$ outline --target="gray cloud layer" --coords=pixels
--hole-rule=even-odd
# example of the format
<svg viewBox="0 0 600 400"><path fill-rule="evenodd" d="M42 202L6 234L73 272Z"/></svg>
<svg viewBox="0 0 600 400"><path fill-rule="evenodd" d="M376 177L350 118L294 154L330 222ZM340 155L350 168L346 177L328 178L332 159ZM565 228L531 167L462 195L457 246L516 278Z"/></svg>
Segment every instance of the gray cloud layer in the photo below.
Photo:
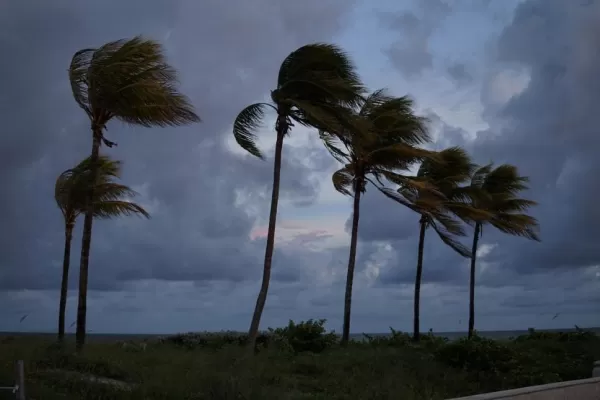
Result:
<svg viewBox="0 0 600 400"><path fill-rule="evenodd" d="M595 178L600 172L600 164L596 154L600 147L595 110L600 99L600 84L593 77L600 67L600 53L598 49L600 1L573 2L530 0L517 7L512 23L504 29L497 43L495 66L499 71L504 69L525 71L529 76L529 85L502 105L482 99L490 128L478 133L475 141L466 141L457 128L443 124L442 145L462 145L469 149L478 162L514 163L531 179L531 190L524 195L541 203L532 212L541 222L542 244L502 235L489 229L484 232L483 244L496 246L487 254L482 255L478 281L481 286L490 288L515 286L523 293L505 301L505 305L534 308L546 304L569 308L571 313L598 315L600 300L597 295L600 284L600 249L597 245L600 235L600 215L594 199L600 194L600 186ZM363 217L368 220L362 240L381 240L387 238L394 240L394 248L408 268L416 263L416 218L404 210L397 210L398 217L390 217L390 211L375 199L365 198ZM447 249L442 249L434 232L428 232L424 280L430 282L466 282L465 261ZM383 272L379 279L382 284L412 283L414 278L410 269L396 268ZM405 225L411 227L413 235L406 239ZM535 291L539 299L535 300L526 291Z"/></svg>
<svg viewBox="0 0 600 400"><path fill-rule="evenodd" d="M266 216L272 164L231 153L224 145L236 113L245 105L262 99L274 83L278 64L291 49L316 40L332 41L352 3L340 0L274 3L267 0L198 3L190 0L141 2L136 0L117 6L116 2L68 4L64 2L7 3L0 14L0 50L5 56L0 66L0 114L3 130L0 140L0 177L5 191L0 199L0 315L19 316L37 309L30 328L54 326L63 238L60 215L52 200L54 178L88 154L90 142L89 124L71 97L65 71L74 50L141 33L165 42L170 60L180 72L183 90L191 97L205 123L176 129L141 129L111 123L107 136L120 145L106 153L124 161L124 182L138 190L153 219L149 221L133 218L95 223L90 280L90 327L99 330L123 329L157 331L189 329L190 315L197 315L202 329L245 328L256 293L264 246L263 239L248 240L252 227ZM517 10L513 21L499 36L494 62L481 95L490 129L468 142L459 129L438 121L445 133L437 145L464 144L479 162L513 162L532 178L532 189L526 195L542 203L534 212L541 222L543 243L532 243L486 230L483 242L489 252L480 258L478 314L482 329L546 322L548 308L574 314L569 320L598 325L600 265L598 210L593 202L600 186L593 178L600 172L594 108L600 98L598 36L599 1L526 0ZM409 313L416 252L417 217L371 190L363 200L354 322L365 330L384 330ZM265 316L265 326L290 318L327 317L336 328L340 323L346 246L324 253L311 250L298 238L295 246L279 247L275 254L274 283ZM453 325L466 313L467 262L440 244L432 231L427 235L423 296L424 326L438 330ZM286 149L282 195L298 207L313 204L320 189L312 177L315 171L329 169L331 162L320 149ZM529 87L502 105L488 97L496 72L508 68L529 73ZM411 32L426 35L408 49L419 54L394 64L402 73L415 73L432 65L427 48L431 23L412 13ZM468 84L468 65L454 63L443 70ZM75 237L71 288L75 288L80 237ZM437 19L450 11L434 0L427 4L438 9ZM5 322L0 329L20 329L14 322Z"/></svg>
<svg viewBox="0 0 600 400"><path fill-rule="evenodd" d="M244 279L257 277L262 242L250 242L246 239L256 219L264 215L249 215L238 201L238 192L244 190L246 198L263 197L271 178L271 163L232 154L225 147L224 138L229 134L233 118L243 106L261 99L274 83L278 64L289 51L307 42L330 39L349 3L336 0L316 3L276 5L268 1L227 3L212 1L201 4L183 0L175 2L158 1L130 2L123 6L113 2L77 4L36 2L35 6L13 2L5 6L0 17L0 45L5 56L0 71L2 91L0 101L3 124L1 167L4 191L0 206L3 225L0 239L0 287L4 289L40 289L57 287L62 243L60 215L52 200L54 178L89 152L89 123L71 98L66 71L71 55L78 49L141 33L165 42L169 58L180 72L184 90L192 99L205 122L188 128L150 130L123 126L117 122L110 123L108 136L120 146L106 152L115 158L125 160L124 182L144 193L152 213L152 221L128 220L96 224L92 252L91 289L119 288L119 282L144 278L183 280ZM317 193L316 184L309 179L310 169L304 166L308 155L318 167L323 154L289 154L284 165L284 174L295 178L283 180L283 195L302 205L311 204Z"/></svg>

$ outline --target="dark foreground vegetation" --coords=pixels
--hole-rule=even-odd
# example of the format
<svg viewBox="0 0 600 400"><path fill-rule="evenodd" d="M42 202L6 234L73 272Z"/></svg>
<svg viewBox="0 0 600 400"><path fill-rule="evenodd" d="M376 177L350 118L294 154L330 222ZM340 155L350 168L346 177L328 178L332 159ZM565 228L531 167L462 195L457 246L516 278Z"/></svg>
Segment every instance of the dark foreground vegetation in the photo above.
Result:
<svg viewBox="0 0 600 400"><path fill-rule="evenodd" d="M135 342L89 343L81 354L76 354L68 341L61 347L47 339L23 336L0 338L0 384L9 384L14 378L12 362L17 359L25 359L28 398L48 400L61 399L224 399L361 399L443 399L472 394L590 377L594 360L600 359L600 336L582 330L566 333L534 332L508 340L494 340L477 337L452 341L430 335L423 335L419 343L414 342L409 335L393 331L388 337L367 337L361 341L351 341L347 347L339 347L337 335L325 332L320 321L310 321L270 331L257 337L257 356L250 356L244 346L248 336L236 333L206 333L184 334Z"/></svg>

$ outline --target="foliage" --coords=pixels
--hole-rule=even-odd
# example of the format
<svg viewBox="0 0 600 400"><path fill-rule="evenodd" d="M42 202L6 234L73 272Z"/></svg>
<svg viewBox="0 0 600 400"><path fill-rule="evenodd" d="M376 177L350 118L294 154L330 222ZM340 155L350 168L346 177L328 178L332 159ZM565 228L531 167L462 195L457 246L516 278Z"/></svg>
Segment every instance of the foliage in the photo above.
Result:
<svg viewBox="0 0 600 400"><path fill-rule="evenodd" d="M325 320L311 320L296 323L290 320L287 326L278 328L269 328L268 332L260 334L257 338L257 344L259 348L270 348L282 351L303 352L310 352L319 353L331 347L337 342L338 338L334 332L327 332L324 326ZM159 344L168 344L189 349L201 348L210 349L220 349L230 346L237 346L246 344L249 336L245 333L225 331L223 332L203 332L197 333L193 332L160 337L155 341Z"/></svg>
<svg viewBox="0 0 600 400"><path fill-rule="evenodd" d="M464 257L471 257L471 251L452 236L466 236L460 220L467 222L484 220L489 217L488 213L475 207L470 203L472 195L476 193L474 189L465 186L476 166L472 162L465 150L459 147L450 147L437 153L436 157L425 159L421 164L417 172L416 177L434 187L434 191L408 185L401 184L392 198L402 204L407 205L422 216L422 222L433 229L444 243Z"/></svg>
<svg viewBox="0 0 600 400"><path fill-rule="evenodd" d="M412 336L408 333L397 331L390 327L390 334L373 336L374 335L363 334L365 343L369 346L374 347L408 347L413 346L413 347L430 349L431 350L436 349L444 345L449 341L446 337L434 335L431 331L424 335L421 335L419 344L414 342Z"/></svg>
<svg viewBox="0 0 600 400"><path fill-rule="evenodd" d="M524 213L530 208L538 204L534 201L517 197L520 193L528 188L528 178L520 175L517 167L507 164L502 164L495 168L491 164L480 167L472 173L470 186L475 194L472 198L473 206L477 209L483 210L489 213L489 217L477 222L483 225L489 224L504 233L539 241L538 231L539 227L538 221L533 217Z"/></svg>
<svg viewBox="0 0 600 400"><path fill-rule="evenodd" d="M14 375L11 360L25 359L29 397L50 400L73 398L125 400L214 399L254 399L277 398L296 400L309 398L341 400L362 399L394 399L402 392L402 399L443 399L570 379L582 379L590 376L594 360L600 359L600 337L588 332L553 333L535 332L509 340L496 341L478 337L447 342L432 335L424 335L421 343L411 343L409 335L393 330L387 338L352 342L345 348L334 346L322 353L301 352L297 353L281 352L279 348L267 346L252 358L241 347L233 344L241 335L223 331L223 341L232 345L205 346L179 345L192 338L192 334L176 335L158 340L144 340L148 345L145 351L130 352L120 343L90 340L83 354L75 355L56 346L49 348L47 339L31 336L15 337L11 340L0 340L0 381L9 383ZM319 341L320 320L295 324ZM196 343L216 343L218 334L199 333ZM90 381L89 376L117 381ZM427 346L428 339L436 345Z"/></svg>
<svg viewBox="0 0 600 400"><path fill-rule="evenodd" d="M285 338L295 353L308 352L319 353L334 345L338 340L337 335L333 332L327 333L324 326L326 319L315 320L311 320L295 323L291 319L286 327L273 329L269 329L270 334L277 338Z"/></svg>
<svg viewBox="0 0 600 400"><path fill-rule="evenodd" d="M113 182L121 176L121 161L112 160L106 156L99 156L98 171L94 194L94 217L106 219L117 216L138 214L149 219L149 215L144 208L126 199L136 196L138 194L127 186ZM57 179L55 186L55 200L64 217L66 223L74 223L77 217L85 212L85 207L89 185L90 165L89 156L73 168L65 170Z"/></svg>
<svg viewBox="0 0 600 400"><path fill-rule="evenodd" d="M345 166L334 173L332 179L335 189L342 194L350 195L357 190L364 192L366 180L370 177L380 182L384 179L389 179L395 182L402 182L410 187L419 186L421 182L406 175L407 170L416 163L429 157L434 153L416 146L430 141L425 118L414 115L413 102L408 96L394 97L387 94L385 90L381 89L372 93L353 107L339 110L336 115L340 122L332 129L321 129L320 135L327 149L335 159Z"/></svg>
<svg viewBox="0 0 600 400"><path fill-rule="evenodd" d="M276 126L277 135L287 135L294 122L310 127L330 128L337 123L332 113L341 105L353 105L358 101L364 89L353 64L348 55L335 45L318 43L303 46L289 54L280 65L276 88L271 92L272 103L258 103L250 105L241 111L234 121L233 134L236 141L240 146L251 154L262 159L264 156L257 146L255 133L261 126L266 110L270 108L278 114Z"/></svg>
<svg viewBox="0 0 600 400"><path fill-rule="evenodd" d="M123 39L107 43L100 47L83 49L74 54L69 69L69 77L74 99L95 125L103 128L110 119L115 118L127 123L148 127L155 126L178 126L201 121L194 112L188 98L177 91L177 73L167 62L161 44L138 36L131 39ZM114 143L103 140L110 147Z"/></svg>

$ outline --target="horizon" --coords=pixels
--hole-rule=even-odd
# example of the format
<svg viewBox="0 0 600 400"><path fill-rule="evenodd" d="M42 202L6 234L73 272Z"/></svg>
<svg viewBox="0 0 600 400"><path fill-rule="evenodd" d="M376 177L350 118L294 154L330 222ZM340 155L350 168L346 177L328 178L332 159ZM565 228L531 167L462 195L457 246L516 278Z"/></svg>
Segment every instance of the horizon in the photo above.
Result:
<svg viewBox="0 0 600 400"><path fill-rule="evenodd" d="M417 113L428 118L433 141L425 147L438 150L453 146L463 147L477 163L514 164L531 182L523 197L539 202L530 212L541 223L540 244L486 227L477 249L475 329L482 332L536 325L540 329L579 325L600 326L600 224L596 196L600 191L596 108L600 101L600 53L598 49L600 0L573 3L560 0L446 1L335 0L274 3L268 0L236 0L206 3L187 0L133 0L125 7L113 0L85 2L70 7L54 2L10 2L0 16L0 53L7 56L1 66L0 116L5 132L0 138L3 195L0 201L0 330L54 331L57 325L64 239L64 222L53 198L55 177L89 155L91 140L89 119L74 101L66 70L75 51L142 34L161 42L169 62L178 72L181 92L188 96L204 122L184 127L148 128L109 121L107 138L118 143L116 148L102 148L102 154L123 162L121 182L139 193L134 199L151 214L151 219L129 217L95 221L90 258L87 322L89 330L151 331L165 326L179 333L199 327L247 331L261 281L273 170L274 115L269 113L257 134L266 162L246 154L234 141L231 128L236 115L247 105L270 98L283 57L304 44L316 42L336 43L350 55L369 90L387 87L394 96L411 95ZM328 327L341 331L350 236L351 200L334 190L330 176L340 166L325 150L315 132L297 125L285 139L273 271L261 327L285 325L289 319L326 318ZM369 187L362 200L350 331L411 330L419 233L418 216ZM423 331L461 331L469 319L469 264L428 229L425 241L420 323ZM80 217L73 235L66 324L70 325L76 316L82 222ZM460 241L470 249L473 233L470 227Z"/></svg>
<svg viewBox="0 0 600 400"><path fill-rule="evenodd" d="M169 336L181 334L200 333L229 333L246 334L247 331L224 330L214 331L200 331L173 332L151 333L146 332L128 333L94 331L87 332L87 335L128 336ZM477 330L477 333L485 335L491 333L501 334L520 333L526 333L531 329L541 332L570 332L579 330L600 333L600 326L595 327L581 327L563 328L543 329L533 328L509 330L485 330L483 331ZM15 334L19 335L23 334L40 335L56 335L56 331L0 331L0 336ZM365 335L387 335L392 333L389 329L387 332L350 332L350 336ZM449 334L456 335L465 335L469 332L465 331L431 331L435 335ZM76 332L64 332L68 336L74 336ZM411 333L408 331L404 331L396 330L396 332L403 333ZM341 334L336 330L328 330L328 332L332 331L337 334ZM268 330L259 330L259 332L266 333ZM426 334L430 331L423 331L422 334Z"/></svg>

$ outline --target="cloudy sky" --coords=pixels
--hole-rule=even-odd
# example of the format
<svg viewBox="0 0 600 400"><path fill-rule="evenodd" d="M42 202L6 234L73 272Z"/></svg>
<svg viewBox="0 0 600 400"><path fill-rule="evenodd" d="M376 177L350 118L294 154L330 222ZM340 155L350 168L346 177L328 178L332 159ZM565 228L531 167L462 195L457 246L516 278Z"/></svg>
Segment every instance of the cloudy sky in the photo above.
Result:
<svg viewBox="0 0 600 400"><path fill-rule="evenodd" d="M148 129L111 122L106 136L119 146L104 152L124 162L123 182L141 193L137 199L152 215L151 221L134 218L95 222L91 255L88 327L93 332L165 332L232 329L245 331L249 323L261 277L272 162L254 159L237 149L231 137L232 120L245 105L264 99L273 88L279 63L289 52L306 43L322 41L340 44L351 54L370 88L388 87L394 94L414 96L419 113L429 116L437 150L454 144L466 147L478 162L515 163L532 181L528 196L541 204L532 212L541 222L541 244L505 236L487 228L480 245L477 278L477 329L484 330L600 326L600 212L594 200L600 193L600 173L597 109L600 99L600 0L404 0L307 0L303 2L264 0L207 0L53 1L29 0L0 4L0 165L1 186L0 209L0 330L54 331L56 323L64 235L61 217L52 197L55 176L89 154L91 140L88 121L71 96L66 70L74 51L139 34L163 41L171 63L180 71L182 90L190 96L204 122L185 128ZM296 129L286 142L273 278L261 327L284 325L290 319L327 318L330 329L341 329L350 201L332 189L330 177L336 166L309 130ZM372 190L363 198L352 332L410 330L418 229L417 217ZM427 235L421 323L424 330L445 331L465 330L468 316L468 262ZM79 224L73 243L71 287L68 304L68 324L75 319L77 273L81 228ZM261 134L261 144L272 156L273 136L270 118Z"/></svg>

